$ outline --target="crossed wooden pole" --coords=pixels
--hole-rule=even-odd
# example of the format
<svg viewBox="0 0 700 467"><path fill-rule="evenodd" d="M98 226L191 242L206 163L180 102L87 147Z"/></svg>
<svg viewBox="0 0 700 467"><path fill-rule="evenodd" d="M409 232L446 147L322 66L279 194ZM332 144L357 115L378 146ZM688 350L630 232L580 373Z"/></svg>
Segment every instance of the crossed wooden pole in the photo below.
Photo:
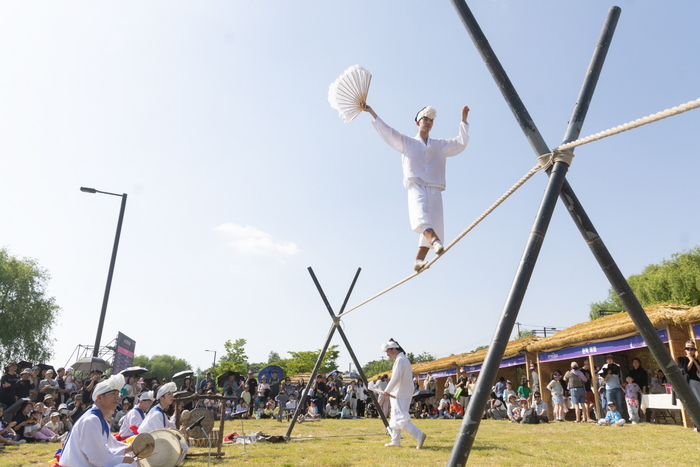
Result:
<svg viewBox="0 0 700 467"><path fill-rule="evenodd" d="M575 223L660 367L665 373L696 427L700 426L700 403L690 388L596 230L565 177L569 167L566 162L558 161L547 171L549 178L536 218L484 363L473 395L468 406L448 462L448 467L460 467L466 465L490 393L539 254L558 197L562 200ZM466 29L531 145L538 156L550 153L549 149L464 0L451 0ZM609 12L574 109L563 142L567 143L578 138L621 11L620 7L612 7Z"/></svg>
<svg viewBox="0 0 700 467"><path fill-rule="evenodd" d="M333 322L328 332L324 346L318 358L306 387L304 389L286 432L285 438L289 439L299 415L303 413L305 403L308 397L309 391L313 386L317 375L326 353L336 330L337 330L342 339L365 386L368 387L368 381L356 356L343 330L340 326L340 319L335 314L324 292L311 267L308 270L317 289L330 315ZM343 313L362 268L358 268L340 310L339 316ZM379 415L386 428L390 427L373 391L368 391L371 399L374 405L377 409Z"/></svg>

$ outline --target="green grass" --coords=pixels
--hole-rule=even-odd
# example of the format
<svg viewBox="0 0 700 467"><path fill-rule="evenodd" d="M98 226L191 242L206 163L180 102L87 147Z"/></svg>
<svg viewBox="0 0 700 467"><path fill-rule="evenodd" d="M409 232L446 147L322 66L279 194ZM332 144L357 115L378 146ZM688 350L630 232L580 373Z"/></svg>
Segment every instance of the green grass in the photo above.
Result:
<svg viewBox="0 0 700 467"><path fill-rule="evenodd" d="M482 422L467 466L560 466L564 465L587 466L646 466L685 467L698 464L700 457L700 433L677 426L643 424L620 427L601 427L590 424L558 423L536 425L522 425L488 420ZM425 466L445 466L461 422L456 420L415 420L416 424L428 435L424 448L415 450L415 441L408 437L401 448L384 448L389 437L375 434L383 433L383 426L379 420L324 420L320 422L296 424L292 441L278 444L258 443L247 445L245 455L242 445L224 445L225 458L211 460L211 466L230 466L235 465L277 467ZM9 447L0 453L0 467L46 466L57 446L49 443ZM269 435L284 435L287 425L268 420L245 421L245 433L261 431ZM206 466L207 458L187 458L183 466ZM226 423L226 433L240 430L240 421ZM191 451L207 451L203 448L192 448Z"/></svg>

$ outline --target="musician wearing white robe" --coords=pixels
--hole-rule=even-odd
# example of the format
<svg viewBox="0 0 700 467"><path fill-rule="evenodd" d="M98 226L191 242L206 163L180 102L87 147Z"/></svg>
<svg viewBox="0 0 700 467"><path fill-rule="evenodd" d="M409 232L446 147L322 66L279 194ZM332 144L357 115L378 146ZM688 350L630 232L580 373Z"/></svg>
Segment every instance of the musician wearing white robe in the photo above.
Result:
<svg viewBox="0 0 700 467"><path fill-rule="evenodd" d="M465 149L469 141L467 120L469 111L469 106L462 107L459 136L449 139L433 139L429 137L437 111L429 105L416 114L415 122L418 127L418 134L414 137L403 135L383 122L368 104L363 108L373 116L373 125L381 137L394 149L402 154L403 183L408 192L409 217L411 228L419 234L419 246L415 261L414 268L417 272L425 266L425 259L431 247L438 255L445 251L441 240L444 240L444 221L442 199L442 192L446 187L446 158L458 155Z"/></svg>
<svg viewBox="0 0 700 467"><path fill-rule="evenodd" d="M149 433L155 430L165 428L172 429L176 429L176 425L172 419L168 418L165 412L168 410L174 399L174 393L177 389L175 382L170 382L161 386L157 389L155 405L148 411L145 418L139 427L139 433Z"/></svg>
<svg viewBox="0 0 700 467"><path fill-rule="evenodd" d="M64 445L57 467L120 467L129 466L134 462L134 458L125 454L132 452L131 446L120 442L110 435L109 425L106 421L115 411L120 399L119 391L124 385L123 375L118 374L96 385L92 395L94 406L80 417L73 427Z"/></svg>
<svg viewBox="0 0 700 467"><path fill-rule="evenodd" d="M124 440L137 434L130 429L132 425L139 427L145 419L145 416L153 401L153 395L152 391L148 391L139 395L139 401L138 405L130 410L120 421L121 426L119 433L120 438Z"/></svg>
<svg viewBox="0 0 700 467"><path fill-rule="evenodd" d="M385 388L384 395L390 398L390 419L389 426L393 440L384 446L400 446L401 431L406 430L417 442L417 449L422 448L426 435L411 422L409 411L411 401L414 391L412 376L412 367L401 346L392 339L381 347L390 359L394 360L391 379Z"/></svg>

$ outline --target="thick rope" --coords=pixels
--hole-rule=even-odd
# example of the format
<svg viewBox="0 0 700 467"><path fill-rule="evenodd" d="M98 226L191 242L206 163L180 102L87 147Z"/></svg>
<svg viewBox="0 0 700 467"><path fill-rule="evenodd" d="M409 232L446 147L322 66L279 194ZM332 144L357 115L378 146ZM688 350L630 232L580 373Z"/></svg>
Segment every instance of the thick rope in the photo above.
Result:
<svg viewBox="0 0 700 467"><path fill-rule="evenodd" d="M700 107L700 99L689 102L625 124L559 146L552 151L539 157L539 163L535 166L482 214L469 226L444 248L443 254L428 261L424 267L366 300L337 316L336 320L351 312L410 280L426 270L439 259L451 248L536 173L551 166L557 161L562 161L570 165L573 155L569 150L579 146L617 134L666 118Z"/></svg>
<svg viewBox="0 0 700 467"><path fill-rule="evenodd" d="M610 136L617 134L672 116L700 107L700 98L663 111L633 121L571 142L562 145L556 148L556 150L567 150Z"/></svg>

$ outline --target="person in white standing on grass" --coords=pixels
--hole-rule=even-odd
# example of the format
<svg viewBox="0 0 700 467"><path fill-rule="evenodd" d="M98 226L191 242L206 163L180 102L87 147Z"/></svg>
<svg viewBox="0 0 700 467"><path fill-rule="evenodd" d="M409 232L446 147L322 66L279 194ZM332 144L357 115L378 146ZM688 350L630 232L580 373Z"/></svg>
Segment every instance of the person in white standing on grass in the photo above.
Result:
<svg viewBox="0 0 700 467"><path fill-rule="evenodd" d="M409 217L412 229L420 234L418 251L415 259L414 270L419 272L426 264L425 259L430 247L439 255L443 253L444 225L442 194L446 187L445 170L447 157L456 156L465 149L469 141L467 117L470 109L467 105L462 108L459 136L449 139L433 139L429 137L437 111L429 106L420 110L415 118L419 133L414 137L406 136L393 129L381 120L370 106L365 104L364 109L372 115L374 127L383 139L394 149L402 153L403 183L408 192Z"/></svg>
<svg viewBox="0 0 700 467"><path fill-rule="evenodd" d="M414 390L412 379L412 367L401 346L395 340L391 339L386 343L382 345L382 349L390 359L394 361L391 378L385 390L384 395L390 398L390 419L389 426L391 433L392 441L384 446L400 446L401 431L406 430L417 442L417 449L421 448L426 438L425 434L412 423L410 419L409 409Z"/></svg>

